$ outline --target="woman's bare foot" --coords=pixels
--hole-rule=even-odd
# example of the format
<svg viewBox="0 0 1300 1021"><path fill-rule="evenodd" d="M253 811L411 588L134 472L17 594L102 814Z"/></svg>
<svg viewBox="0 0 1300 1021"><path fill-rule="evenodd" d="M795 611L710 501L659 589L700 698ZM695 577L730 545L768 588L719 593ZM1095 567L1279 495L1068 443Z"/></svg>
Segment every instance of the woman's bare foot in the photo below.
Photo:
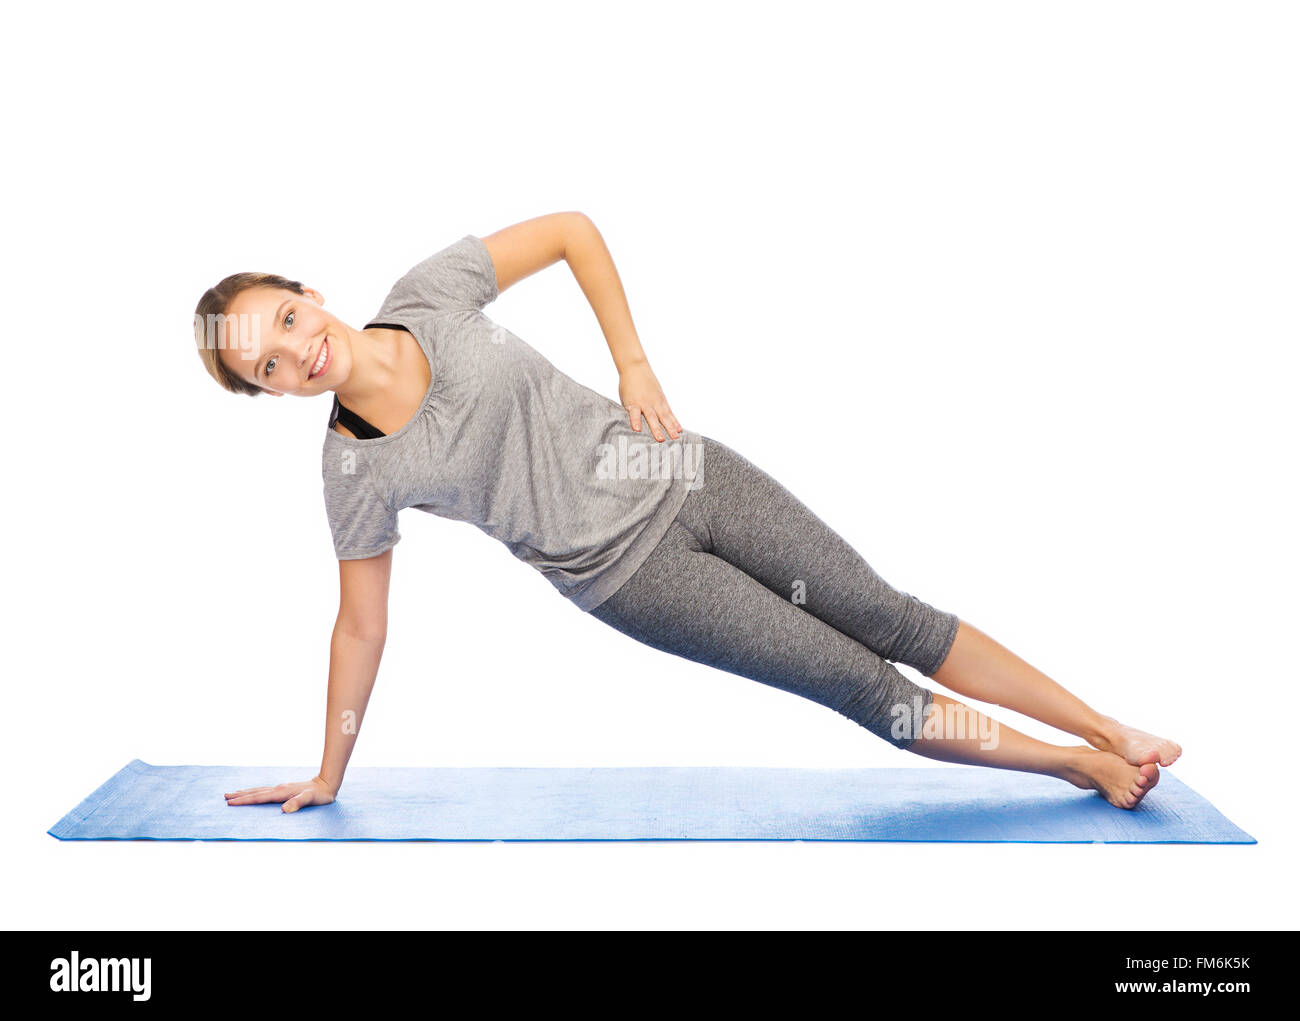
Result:
<svg viewBox="0 0 1300 1021"><path fill-rule="evenodd" d="M1080 788L1097 790L1114 806L1126 809L1134 809L1146 794L1155 787L1159 779L1159 767L1154 763L1135 765L1128 762L1115 753L1094 749L1082 744L1076 748L1077 756L1062 774L1062 778Z"/></svg>
<svg viewBox="0 0 1300 1021"><path fill-rule="evenodd" d="M1169 766L1181 756L1181 746L1172 740L1161 738L1123 724L1111 717L1103 716L1106 731L1090 742L1098 750L1112 752L1132 765L1137 766L1149 763L1157 763L1162 766Z"/></svg>

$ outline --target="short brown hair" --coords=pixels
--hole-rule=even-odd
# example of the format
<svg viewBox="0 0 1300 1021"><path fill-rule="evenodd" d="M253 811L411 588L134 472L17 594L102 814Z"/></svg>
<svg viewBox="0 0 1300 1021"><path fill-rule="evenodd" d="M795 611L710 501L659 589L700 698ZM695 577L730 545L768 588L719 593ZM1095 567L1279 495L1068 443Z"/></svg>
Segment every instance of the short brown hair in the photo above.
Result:
<svg viewBox="0 0 1300 1021"><path fill-rule="evenodd" d="M220 348L212 343L211 332L207 325L225 316L230 305L241 292L254 287L265 287L287 290L300 295L306 294L302 283L275 274L246 272L228 276L204 292L197 305L194 316L195 340L199 355L209 374L225 389L233 393L257 396L264 392L262 388L250 383L232 372L219 355Z"/></svg>

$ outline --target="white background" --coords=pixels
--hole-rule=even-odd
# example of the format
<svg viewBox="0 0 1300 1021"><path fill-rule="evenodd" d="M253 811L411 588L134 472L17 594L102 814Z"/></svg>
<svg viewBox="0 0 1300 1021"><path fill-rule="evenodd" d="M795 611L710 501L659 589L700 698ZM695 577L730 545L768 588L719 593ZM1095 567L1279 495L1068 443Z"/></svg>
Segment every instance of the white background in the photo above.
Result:
<svg viewBox="0 0 1300 1021"><path fill-rule="evenodd" d="M1290 4L1066 3L428 5L370 3L18 6L4 35L5 583L4 924L34 928L463 927L1271 928L1294 925L1295 801L1289 782L1296 716L1294 468L1298 211L1296 12ZM320 448L331 399L236 398L215 386L194 355L190 316L203 289L238 270L276 271L320 289L333 313L360 329L401 272L458 237L569 208L591 216L616 260L643 343L681 422L730 444L778 478L856 546L890 582L977 625L1103 711L1183 743L1174 773L1260 841L1257 846L735 843L491 844L59 843L44 831L126 762L270 765L264 782L310 778L320 763L329 641L339 582L321 497ZM395 554L388 645L352 765L594 765L939 766L900 752L818 704L642 647L576 610L505 549L472 527L405 510ZM616 397L616 376L596 320L564 263L516 285L485 311L583 383ZM1061 744L1079 740L998 709L1003 722Z"/></svg>

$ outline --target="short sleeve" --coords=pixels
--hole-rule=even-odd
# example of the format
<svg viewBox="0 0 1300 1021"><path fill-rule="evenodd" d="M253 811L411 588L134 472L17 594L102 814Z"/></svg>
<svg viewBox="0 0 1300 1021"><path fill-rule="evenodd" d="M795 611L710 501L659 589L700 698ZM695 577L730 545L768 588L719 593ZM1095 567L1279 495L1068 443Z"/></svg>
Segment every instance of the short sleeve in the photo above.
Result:
<svg viewBox="0 0 1300 1021"><path fill-rule="evenodd" d="M384 304L383 313L481 309L499 296L495 266L483 242L475 235L467 235L412 267L394 286Z"/></svg>
<svg viewBox="0 0 1300 1021"><path fill-rule="evenodd" d="M341 560L362 559L376 556L395 546L401 537L398 527L397 512L389 506L379 491L365 450L344 444L327 444L324 453L322 467L326 513L337 558Z"/></svg>

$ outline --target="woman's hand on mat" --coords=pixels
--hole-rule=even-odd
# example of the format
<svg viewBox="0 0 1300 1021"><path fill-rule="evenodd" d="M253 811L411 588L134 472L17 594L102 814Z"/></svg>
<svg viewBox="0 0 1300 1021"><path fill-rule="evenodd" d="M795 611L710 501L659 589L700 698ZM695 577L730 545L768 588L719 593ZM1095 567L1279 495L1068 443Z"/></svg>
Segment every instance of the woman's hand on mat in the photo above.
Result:
<svg viewBox="0 0 1300 1021"><path fill-rule="evenodd" d="M310 781L251 788L225 794L227 806L236 806L269 803L282 803L282 812L293 812L304 806L329 804L334 800L336 792L317 776Z"/></svg>
<svg viewBox="0 0 1300 1021"><path fill-rule="evenodd" d="M663 442L665 432L675 440L681 435L681 427L669 406L660 384L647 362L641 361L627 366L620 372L619 393L620 401L629 414L631 427L637 431L641 431L641 417L644 416L656 441Z"/></svg>

